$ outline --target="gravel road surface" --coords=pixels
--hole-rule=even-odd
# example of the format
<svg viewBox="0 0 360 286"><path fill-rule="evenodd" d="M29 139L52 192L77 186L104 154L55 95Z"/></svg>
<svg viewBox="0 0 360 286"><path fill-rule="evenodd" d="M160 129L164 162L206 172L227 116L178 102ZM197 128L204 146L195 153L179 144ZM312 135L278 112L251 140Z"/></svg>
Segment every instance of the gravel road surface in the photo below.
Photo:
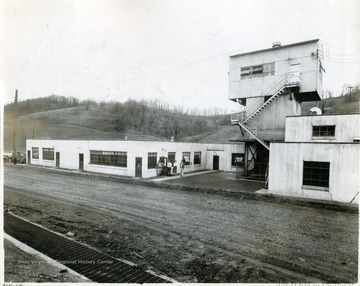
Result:
<svg viewBox="0 0 360 286"><path fill-rule="evenodd" d="M217 282L241 283L315 282L350 283L357 282L358 256L358 213L350 212L239 198L183 189L145 186L138 184L131 184L103 177L67 172L61 172L50 169L7 165L4 169L4 201L6 209L48 228L63 233L74 232L76 240L86 243L116 257L129 260L155 272L166 275L180 282L200 282L204 283Z"/></svg>

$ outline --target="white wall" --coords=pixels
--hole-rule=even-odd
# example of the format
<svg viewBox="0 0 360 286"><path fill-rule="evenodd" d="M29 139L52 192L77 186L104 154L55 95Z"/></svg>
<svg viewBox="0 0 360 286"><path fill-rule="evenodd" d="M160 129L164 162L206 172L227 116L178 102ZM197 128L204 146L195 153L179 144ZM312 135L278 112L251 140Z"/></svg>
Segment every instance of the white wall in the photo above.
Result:
<svg viewBox="0 0 360 286"><path fill-rule="evenodd" d="M309 92L318 91L320 97L322 93L320 89L322 85L319 75L319 60L316 56L320 43L311 41L310 42L291 45L250 53L237 55L230 58L229 83L229 99L256 97L257 96L262 96L262 93L268 89L270 85L279 79L284 74L290 71L290 65L297 64L302 64L302 76L300 92ZM275 62L275 76L270 76L240 80L240 72L242 67L259 65L274 62Z"/></svg>
<svg viewBox="0 0 360 286"><path fill-rule="evenodd" d="M322 115L310 116L288 117L286 119L286 123L285 142L353 142L355 137L360 138L360 114L352 114L350 115ZM326 138L312 137L312 125L335 125L335 138Z"/></svg>
<svg viewBox="0 0 360 286"><path fill-rule="evenodd" d="M270 145L269 192L274 194L297 197L329 200L350 203L360 189L360 179L359 175L360 171L360 144L345 144L307 143L273 143ZM303 172L303 161L309 161L330 162L330 170L329 187L327 191L323 190L316 190L316 188L309 189L302 186ZM358 203L358 196L353 202Z"/></svg>
<svg viewBox="0 0 360 286"><path fill-rule="evenodd" d="M123 176L135 176L135 157L142 157L142 177L145 178L156 176L156 169L148 169L148 153L153 152L157 153L157 161L161 156L168 157L168 152L176 152L175 159L177 162L177 173L180 173L179 165L182 158L182 152L191 152L190 165L185 166L185 172L190 172L208 169L212 169L212 151L207 150L218 150L219 159L219 170L230 171L235 170L231 166L231 153L244 153L244 148L243 144L208 144L192 143L170 142L146 141L96 141L74 140L27 140L27 150L32 151L32 147L39 147L39 159L31 159L31 164L52 167L56 166L55 160L43 160L42 155L42 148L54 148L54 154L59 151L60 155L60 168L79 170L79 154L84 154L84 171L104 173ZM127 152L127 167L123 167L109 166L90 164L90 150L113 151L122 151ZM194 152L201 152L201 164L194 164Z"/></svg>
<svg viewBox="0 0 360 286"><path fill-rule="evenodd" d="M301 114L301 107L300 103L294 100L294 93L280 95L263 110L255 117L247 123L248 128L254 132L258 136L264 140L274 141L284 141L285 135L285 120L286 116L292 115Z"/></svg>

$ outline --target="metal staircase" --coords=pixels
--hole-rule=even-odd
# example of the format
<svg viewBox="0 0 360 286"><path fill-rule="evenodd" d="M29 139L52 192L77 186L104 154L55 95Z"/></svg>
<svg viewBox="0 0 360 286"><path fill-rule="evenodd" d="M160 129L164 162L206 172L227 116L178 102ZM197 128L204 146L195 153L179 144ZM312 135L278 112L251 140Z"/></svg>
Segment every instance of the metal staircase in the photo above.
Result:
<svg viewBox="0 0 360 286"><path fill-rule="evenodd" d="M280 95L284 93L287 88L300 85L300 75L301 77L300 71L298 74L294 74L294 72L290 73L286 73L281 76L262 93L262 97L260 97L260 101L256 100L250 105L246 107L247 111L251 111L249 116L245 116L243 111L241 118L239 115L239 120L235 122L237 123L242 131L243 129L251 135L261 144L267 149L270 149L269 145L263 140L260 138L248 127L245 125L248 123L266 108ZM264 96L271 96L268 100L262 103L262 100Z"/></svg>
<svg viewBox="0 0 360 286"><path fill-rule="evenodd" d="M283 85L274 95L273 95L265 102L258 108L249 116L242 122L245 124L255 117L263 110L275 100L278 96L284 92L285 88Z"/></svg>
<svg viewBox="0 0 360 286"><path fill-rule="evenodd" d="M287 86L287 84L286 86L288 74L286 73L279 78L264 91L261 98L262 99L263 97L268 95L271 96L267 101L259 104L256 100L253 105L248 106L246 109L249 110L254 110L249 114L251 115L247 116L243 122L245 124L255 117L263 110L275 100L278 96L284 92Z"/></svg>
<svg viewBox="0 0 360 286"><path fill-rule="evenodd" d="M247 127L243 122L242 124L239 120L238 125L239 125L241 130L243 130L243 129L251 135L261 144L268 150L270 150L270 146L264 141L260 138L253 132L248 128Z"/></svg>
<svg viewBox="0 0 360 286"><path fill-rule="evenodd" d="M289 72L291 73L286 73L281 76L262 93L261 96L253 100L252 104L246 106L246 110L242 112L238 113L232 114L231 120L233 124L237 124L240 128L241 133L244 135L243 129L247 132L259 142L263 146L270 152L270 146L253 131L247 124L266 108L273 102L274 102L279 95L283 94L286 89L292 87L299 87L301 80L301 72ZM269 176L268 178L269 166L267 162L267 166L265 174L265 185L267 188L268 184ZM269 95L269 97L264 103L264 97ZM251 114L247 117L246 114Z"/></svg>

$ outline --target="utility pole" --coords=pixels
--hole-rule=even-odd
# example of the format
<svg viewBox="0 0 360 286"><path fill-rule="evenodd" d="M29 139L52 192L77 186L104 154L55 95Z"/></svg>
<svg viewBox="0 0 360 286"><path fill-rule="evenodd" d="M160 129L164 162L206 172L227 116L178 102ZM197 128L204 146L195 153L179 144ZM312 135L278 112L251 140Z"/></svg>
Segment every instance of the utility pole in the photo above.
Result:
<svg viewBox="0 0 360 286"><path fill-rule="evenodd" d="M347 88L351 91L349 91L350 97L350 103L351 101L352 90L356 87L354 86L350 86Z"/></svg>
<svg viewBox="0 0 360 286"><path fill-rule="evenodd" d="M13 112L14 120L13 138L13 151L12 160L14 165L16 165L16 149L17 131L17 124L18 106L18 91L16 88L15 92L14 105L14 114Z"/></svg>

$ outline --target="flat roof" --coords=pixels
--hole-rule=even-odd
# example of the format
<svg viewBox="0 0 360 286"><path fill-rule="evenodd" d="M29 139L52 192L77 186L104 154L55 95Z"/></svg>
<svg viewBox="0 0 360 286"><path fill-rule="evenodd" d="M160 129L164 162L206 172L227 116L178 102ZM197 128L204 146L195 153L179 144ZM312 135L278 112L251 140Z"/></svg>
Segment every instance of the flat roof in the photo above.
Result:
<svg viewBox="0 0 360 286"><path fill-rule="evenodd" d="M231 55L230 58L240 56L252 54L259 53L276 50L279 49L288 48L294 46L303 45L311 43L314 43L319 41L319 39L314 39L312 40L311 40L295 43L281 46L277 47L273 47L265 49L249 52L239 54Z"/></svg>
<svg viewBox="0 0 360 286"><path fill-rule="evenodd" d="M322 114L306 115L294 115L286 116L286 118L291 118L308 117L316 117L333 116L353 116L360 115L360 113L345 113L343 114Z"/></svg>
<svg viewBox="0 0 360 286"><path fill-rule="evenodd" d="M25 139L25 141L71 141L92 142L140 142L149 143L147 142L156 143L167 143L176 144L174 143L183 144L191 144L212 145L234 145L234 142L230 141L229 141L225 143L212 143L196 142L186 141L188 142L182 141L169 141L161 140L163 141L157 140L136 140L114 139L76 139L72 138L68 139L43 139L39 138L35 139L29 138L30 139Z"/></svg>
<svg viewBox="0 0 360 286"><path fill-rule="evenodd" d="M323 141L319 142L314 141L308 142L309 141L305 142L296 141L292 142L269 142L272 144L295 144L318 145L356 145L360 146L360 143L354 142L324 142L326 141L322 142Z"/></svg>

